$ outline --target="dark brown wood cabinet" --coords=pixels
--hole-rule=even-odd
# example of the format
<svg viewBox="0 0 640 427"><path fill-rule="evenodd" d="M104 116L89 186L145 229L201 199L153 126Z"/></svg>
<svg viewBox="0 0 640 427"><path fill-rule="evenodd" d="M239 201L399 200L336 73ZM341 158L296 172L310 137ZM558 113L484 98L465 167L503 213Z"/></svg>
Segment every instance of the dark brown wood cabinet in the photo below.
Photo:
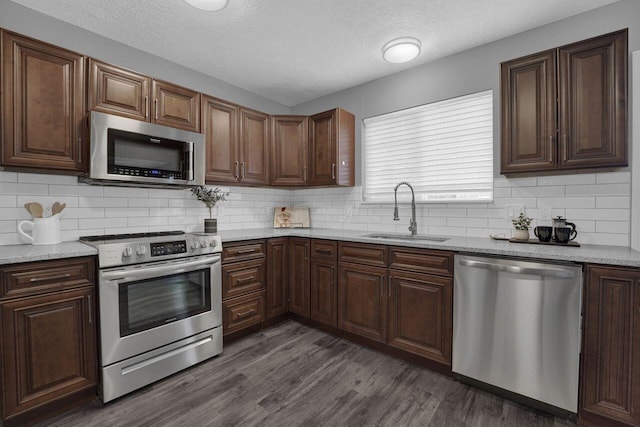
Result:
<svg viewBox="0 0 640 427"><path fill-rule="evenodd" d="M39 419L46 418L68 409L96 396L97 367L96 350L96 320L94 283L95 269L93 258L71 259L10 265L0 269L0 279L3 291L0 301L1 343L2 421L5 426L30 424Z"/></svg>
<svg viewBox="0 0 640 427"><path fill-rule="evenodd" d="M89 74L88 91L88 110L98 111L110 114L114 114L133 119L144 121L149 121L149 99L151 83L151 78L143 75L90 58L88 64Z"/></svg>
<svg viewBox="0 0 640 427"><path fill-rule="evenodd" d="M337 327L337 242L326 240L312 239L310 253L310 276L309 287L310 317L311 319L330 326Z"/></svg>
<svg viewBox="0 0 640 427"><path fill-rule="evenodd" d="M338 327L343 330L376 341L386 343L387 332L388 274L387 266L388 248L383 245L365 244L345 242L339 242L338 250Z"/></svg>
<svg viewBox="0 0 640 427"><path fill-rule="evenodd" d="M310 116L309 121L309 171L308 184L314 186L336 185L343 186L353 186L355 182L355 116L347 111L339 108Z"/></svg>
<svg viewBox="0 0 640 427"><path fill-rule="evenodd" d="M267 291L266 262L266 244L264 240L233 242L224 244L222 255L222 281L223 337L261 323L266 319L266 303L265 299Z"/></svg>
<svg viewBox="0 0 640 427"><path fill-rule="evenodd" d="M202 122L202 132L205 136L206 146L206 173L205 178L207 182L234 183L238 182L239 172L238 149L238 106L215 98L203 95L201 100Z"/></svg>
<svg viewBox="0 0 640 427"><path fill-rule="evenodd" d="M306 238L292 237L289 242L289 311L306 318L310 317L309 286L309 278L310 280L309 266L310 241Z"/></svg>
<svg viewBox="0 0 640 427"><path fill-rule="evenodd" d="M451 367L453 315L452 317L453 297L453 253L442 251L435 251L420 249L390 248L389 328L388 341L389 345L426 358L446 366Z"/></svg>
<svg viewBox="0 0 640 427"><path fill-rule="evenodd" d="M151 122L158 124L187 130L195 132L200 132L200 94L192 90L163 81L153 80L152 83L151 94L153 101L153 113L151 116Z"/></svg>
<svg viewBox="0 0 640 427"><path fill-rule="evenodd" d="M569 45L501 63L501 174L538 173L556 173L563 170L573 170L627 166L627 103L628 79L627 75L628 39L627 29Z"/></svg>
<svg viewBox="0 0 640 427"><path fill-rule="evenodd" d="M89 62L88 101L88 109L116 115L196 132L200 132L200 93L169 83L151 79L150 77L119 67L90 58Z"/></svg>
<svg viewBox="0 0 640 427"><path fill-rule="evenodd" d="M586 265L584 298L582 356L579 420L588 425L623 425L636 426L640 425L640 333L640 269L593 265Z"/></svg>
<svg viewBox="0 0 640 427"><path fill-rule="evenodd" d="M239 159L240 165L239 180L241 183L261 185L268 185L270 181L269 165L269 156L271 136L270 127L270 118L267 114L252 110L240 108L240 132Z"/></svg>
<svg viewBox="0 0 640 427"><path fill-rule="evenodd" d="M271 185L282 186L297 186L306 185L307 181L308 147L308 116L272 116L272 125L271 164Z"/></svg>
<svg viewBox="0 0 640 427"><path fill-rule="evenodd" d="M288 238L275 238L267 240L267 285L266 318L270 319L280 315L286 314L289 310L288 305L289 276L288 265Z"/></svg>
<svg viewBox="0 0 640 427"><path fill-rule="evenodd" d="M85 79L85 58L80 54L3 30L2 35L2 89L1 93L2 111L2 165L8 167L25 167L59 171L73 174L85 172L87 168L88 147L86 143L84 119L85 109L84 91Z"/></svg>

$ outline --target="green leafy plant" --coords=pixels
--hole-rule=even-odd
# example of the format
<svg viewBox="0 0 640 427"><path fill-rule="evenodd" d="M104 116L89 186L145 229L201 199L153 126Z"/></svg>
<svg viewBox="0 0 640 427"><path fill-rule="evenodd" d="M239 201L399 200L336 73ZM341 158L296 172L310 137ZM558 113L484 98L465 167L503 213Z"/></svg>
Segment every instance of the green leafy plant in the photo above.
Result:
<svg viewBox="0 0 640 427"><path fill-rule="evenodd" d="M224 192L218 187L212 189L205 186L195 186L191 188L192 194L200 201L204 203L209 210L210 220L212 217L212 210L218 202L222 201L226 201L226 198L231 194L228 192Z"/></svg>
<svg viewBox="0 0 640 427"><path fill-rule="evenodd" d="M529 228L533 220L532 218L526 216L521 212L517 218L512 220L513 225L516 230L529 230Z"/></svg>

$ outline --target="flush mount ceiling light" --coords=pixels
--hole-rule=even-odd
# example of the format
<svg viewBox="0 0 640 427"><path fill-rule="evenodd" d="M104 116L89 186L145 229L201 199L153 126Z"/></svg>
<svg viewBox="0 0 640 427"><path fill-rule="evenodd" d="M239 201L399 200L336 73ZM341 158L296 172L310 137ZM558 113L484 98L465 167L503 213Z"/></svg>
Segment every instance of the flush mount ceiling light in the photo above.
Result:
<svg viewBox="0 0 640 427"><path fill-rule="evenodd" d="M227 6L229 0L183 0L188 4L195 8L207 11L217 11L221 10Z"/></svg>
<svg viewBox="0 0 640 427"><path fill-rule="evenodd" d="M421 44L418 39L410 37L404 37L392 40L385 44L382 50L384 59L388 62L393 63L402 63L411 61L418 56L420 52Z"/></svg>

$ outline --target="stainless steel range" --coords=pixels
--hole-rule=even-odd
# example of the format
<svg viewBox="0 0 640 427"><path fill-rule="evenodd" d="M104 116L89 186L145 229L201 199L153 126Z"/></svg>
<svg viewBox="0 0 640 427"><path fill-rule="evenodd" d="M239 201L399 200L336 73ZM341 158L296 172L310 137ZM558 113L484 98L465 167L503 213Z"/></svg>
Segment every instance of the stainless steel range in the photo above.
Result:
<svg viewBox="0 0 640 427"><path fill-rule="evenodd" d="M109 401L216 355L222 353L221 278L220 253L222 249L220 236L187 234L180 231L81 237L80 240L98 249L99 265L99 308L102 381L99 393L104 403Z"/></svg>

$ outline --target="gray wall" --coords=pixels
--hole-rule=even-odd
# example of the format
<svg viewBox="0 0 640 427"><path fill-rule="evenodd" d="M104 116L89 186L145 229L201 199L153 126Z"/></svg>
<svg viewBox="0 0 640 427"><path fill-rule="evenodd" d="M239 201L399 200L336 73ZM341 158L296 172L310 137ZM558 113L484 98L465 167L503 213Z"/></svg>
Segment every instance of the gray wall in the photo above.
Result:
<svg viewBox="0 0 640 427"><path fill-rule="evenodd" d="M290 114L290 108L253 93L169 61L160 58L74 26L6 0L0 0L0 27L41 40L117 65L163 80L180 85L248 107L260 110L272 114Z"/></svg>
<svg viewBox="0 0 640 427"><path fill-rule="evenodd" d="M629 27L629 51L640 49L640 0L623 0L604 7L475 48L420 66L384 77L292 108L293 114L310 114L340 106L356 115L356 184L361 185L361 136L361 119L379 114L488 89L494 89L494 170L497 177L499 172L500 111L499 70L500 62L621 29ZM633 121L629 120L629 132Z"/></svg>

